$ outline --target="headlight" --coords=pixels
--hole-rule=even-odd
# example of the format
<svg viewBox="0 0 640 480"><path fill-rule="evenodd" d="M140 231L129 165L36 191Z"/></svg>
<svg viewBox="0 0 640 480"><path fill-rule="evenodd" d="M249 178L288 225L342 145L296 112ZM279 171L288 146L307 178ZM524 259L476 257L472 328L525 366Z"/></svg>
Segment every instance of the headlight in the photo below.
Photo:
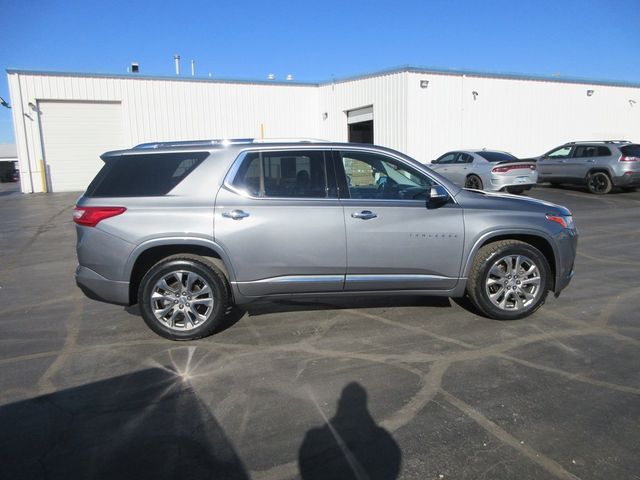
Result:
<svg viewBox="0 0 640 480"><path fill-rule="evenodd" d="M546 217L547 220L557 223L563 227L567 229L574 230L575 228L573 218L571 215L553 215L547 214Z"/></svg>

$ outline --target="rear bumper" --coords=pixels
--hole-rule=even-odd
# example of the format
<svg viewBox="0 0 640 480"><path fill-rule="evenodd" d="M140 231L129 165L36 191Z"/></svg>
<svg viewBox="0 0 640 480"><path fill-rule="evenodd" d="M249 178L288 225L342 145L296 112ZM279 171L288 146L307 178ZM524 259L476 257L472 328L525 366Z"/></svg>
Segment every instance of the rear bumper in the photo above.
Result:
<svg viewBox="0 0 640 480"><path fill-rule="evenodd" d="M125 282L115 281L107 279L89 268L79 265L76 269L75 276L76 284L88 298L99 301L121 305L130 305L129 296L129 283Z"/></svg>
<svg viewBox="0 0 640 480"><path fill-rule="evenodd" d="M640 186L640 171L637 172L627 172L624 174L613 178L613 182L615 186L622 187L635 187Z"/></svg>
<svg viewBox="0 0 640 480"><path fill-rule="evenodd" d="M526 190L531 188L536 184L538 179L537 175L532 175L530 172L519 176L492 175L490 178L490 184L485 187L486 190L495 191L500 191L507 187L521 187ZM518 180L519 177L523 180Z"/></svg>

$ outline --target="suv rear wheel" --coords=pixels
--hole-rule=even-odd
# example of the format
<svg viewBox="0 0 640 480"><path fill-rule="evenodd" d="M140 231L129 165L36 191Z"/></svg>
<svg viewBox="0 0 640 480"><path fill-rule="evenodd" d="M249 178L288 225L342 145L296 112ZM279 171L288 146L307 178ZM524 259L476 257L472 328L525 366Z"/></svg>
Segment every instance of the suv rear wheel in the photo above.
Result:
<svg viewBox="0 0 640 480"><path fill-rule="evenodd" d="M474 260L468 280L467 292L472 302L478 309L489 317L500 320L511 320L525 317L533 313L545 302L550 286L550 267L544 255L536 248L524 242L516 240L505 240L486 245L479 250Z"/></svg>
<svg viewBox="0 0 640 480"><path fill-rule="evenodd" d="M608 174L604 172L592 172L587 177L587 187L590 193L597 194L606 194L610 192L613 186L612 182Z"/></svg>
<svg viewBox="0 0 640 480"><path fill-rule="evenodd" d="M229 289L225 276L218 268L203 257L185 254L168 257L154 265L142 279L138 294L138 301L143 319L152 330L163 337L174 340L192 340L211 335L223 322L230 298Z"/></svg>

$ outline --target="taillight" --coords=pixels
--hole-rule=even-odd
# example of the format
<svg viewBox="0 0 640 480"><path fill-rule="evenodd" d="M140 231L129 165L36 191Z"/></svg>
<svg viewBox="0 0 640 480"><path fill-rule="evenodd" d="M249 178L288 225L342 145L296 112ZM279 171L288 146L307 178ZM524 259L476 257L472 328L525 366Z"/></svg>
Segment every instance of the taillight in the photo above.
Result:
<svg viewBox="0 0 640 480"><path fill-rule="evenodd" d="M629 156L622 155L619 159L620 162L635 162L640 161L640 159L639 157Z"/></svg>
<svg viewBox="0 0 640 480"><path fill-rule="evenodd" d="M75 206L73 213L73 220L75 223L83 226L94 227L101 221L105 219L119 215L125 212L127 208L121 207L81 207Z"/></svg>
<svg viewBox="0 0 640 480"><path fill-rule="evenodd" d="M536 169L536 165L530 164L526 164L524 165L520 164L518 165L508 165L495 167L492 169L492 173L504 173L508 172L512 170L521 169L530 169L531 171L535 171Z"/></svg>

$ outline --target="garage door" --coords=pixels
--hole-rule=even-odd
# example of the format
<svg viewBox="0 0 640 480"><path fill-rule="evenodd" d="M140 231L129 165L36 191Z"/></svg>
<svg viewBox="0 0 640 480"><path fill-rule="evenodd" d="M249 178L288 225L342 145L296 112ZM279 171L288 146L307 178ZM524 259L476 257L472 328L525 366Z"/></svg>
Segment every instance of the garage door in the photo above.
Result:
<svg viewBox="0 0 640 480"><path fill-rule="evenodd" d="M121 104L108 102L66 102L40 101L39 105L45 162L47 167L47 177L50 191L58 192L65 191L83 191L103 165L99 157L105 151L124 148L123 137Z"/></svg>

